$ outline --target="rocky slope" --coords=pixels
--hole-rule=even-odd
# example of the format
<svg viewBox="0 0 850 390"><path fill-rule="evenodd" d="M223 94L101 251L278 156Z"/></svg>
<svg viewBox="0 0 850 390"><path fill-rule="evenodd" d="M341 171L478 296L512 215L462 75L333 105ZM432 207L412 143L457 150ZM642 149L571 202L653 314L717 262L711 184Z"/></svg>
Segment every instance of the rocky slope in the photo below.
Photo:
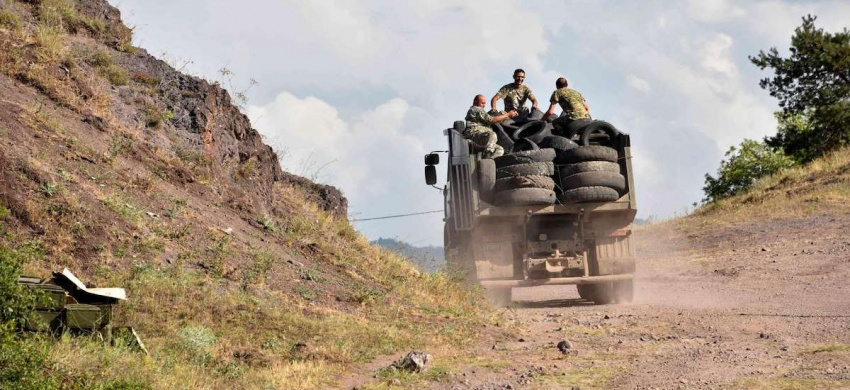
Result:
<svg viewBox="0 0 850 390"><path fill-rule="evenodd" d="M182 73L131 44L131 30L122 23L119 12L103 0L0 0L0 245L2 255L24 262L24 272L43 276L67 266L91 285L127 287L130 300L117 309L115 323L135 326L152 352L147 358L92 342L24 337L17 341L41 358L35 388L70 383L67 388L124 387L133 388L316 388L332 382L353 365L418 346L470 343L484 319L478 295L445 275L420 275L405 258L369 245L346 221L347 202L338 190L282 171L276 156L221 86ZM0 388L8 378L9 353L0 342Z"/></svg>

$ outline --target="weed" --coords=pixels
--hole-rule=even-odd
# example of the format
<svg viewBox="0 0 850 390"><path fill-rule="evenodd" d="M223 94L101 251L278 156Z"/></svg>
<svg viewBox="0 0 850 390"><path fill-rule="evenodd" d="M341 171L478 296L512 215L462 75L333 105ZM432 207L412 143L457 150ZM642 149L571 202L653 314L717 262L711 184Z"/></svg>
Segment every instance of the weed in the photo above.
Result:
<svg viewBox="0 0 850 390"><path fill-rule="evenodd" d="M850 345L840 344L832 344L830 345L824 345L815 347L807 350L806 352L811 353L833 352L838 351L850 351Z"/></svg>
<svg viewBox="0 0 850 390"><path fill-rule="evenodd" d="M113 64L101 69L101 72L107 79L111 84L118 86L123 86L128 84L130 79L128 72L124 69L117 65Z"/></svg>
<svg viewBox="0 0 850 390"><path fill-rule="evenodd" d="M150 128L156 128L160 126L165 122L172 120L174 117L173 111L169 110L161 110L155 106L148 106L145 111L146 111L146 126Z"/></svg>
<svg viewBox="0 0 850 390"><path fill-rule="evenodd" d="M322 283L326 281L325 278L323 278L318 270L314 268L309 268L304 271L300 276L302 280L308 281L312 281L318 283Z"/></svg>
<svg viewBox="0 0 850 390"><path fill-rule="evenodd" d="M111 140L109 152L109 160L113 161L131 147L133 142L132 138L122 132L117 132L112 135Z"/></svg>
<svg viewBox="0 0 850 390"><path fill-rule="evenodd" d="M39 192L41 192L46 198L50 198L54 196L59 193L59 189L56 185L55 183L43 183L39 188Z"/></svg>
<svg viewBox="0 0 850 390"><path fill-rule="evenodd" d="M8 218L11 214L9 209L4 206L0 205L0 220Z"/></svg>
<svg viewBox="0 0 850 390"><path fill-rule="evenodd" d="M161 253L165 247L164 243L155 237L149 237L146 239L137 241L134 245L134 251L146 255L151 255L157 253Z"/></svg>
<svg viewBox="0 0 850 390"><path fill-rule="evenodd" d="M166 209L165 214L167 217L173 219L177 217L181 209L187 204L187 200L184 198L175 197L171 199L173 203L171 207Z"/></svg>
<svg viewBox="0 0 850 390"><path fill-rule="evenodd" d="M209 329L203 326L187 326L180 329L177 333L180 345L191 357L191 361L196 364L203 366L209 363L212 358L210 350L216 340L216 335Z"/></svg>
<svg viewBox="0 0 850 390"><path fill-rule="evenodd" d="M272 220L265 217L257 217L256 222L262 226L265 230L271 233L277 233L280 229L278 225L273 221Z"/></svg>
<svg viewBox="0 0 850 390"><path fill-rule="evenodd" d="M317 296L315 291L305 286L299 285L294 286L294 291L302 298L307 301L311 301L315 300Z"/></svg>
<svg viewBox="0 0 850 390"><path fill-rule="evenodd" d="M247 287L248 284L257 283L263 283L272 267L275 258L274 254L266 250L259 250L251 252L252 263L248 269L243 272L243 289Z"/></svg>
<svg viewBox="0 0 850 390"><path fill-rule="evenodd" d="M117 215L126 222L134 224L139 222L142 213L140 209L126 199L120 196L110 196L100 200L106 207Z"/></svg>
<svg viewBox="0 0 850 390"><path fill-rule="evenodd" d="M208 249L208 253L207 260L200 264L212 272L212 274L218 277L223 277L225 273L225 260L234 253L230 246L231 240L230 236L225 235L215 240L215 245Z"/></svg>
<svg viewBox="0 0 850 390"><path fill-rule="evenodd" d="M137 82L146 85L150 87L157 87L161 80L157 77L144 72L137 72L133 74L132 79Z"/></svg>
<svg viewBox="0 0 850 390"><path fill-rule="evenodd" d="M35 31L36 41L39 47L36 50L36 54L39 59L43 61L58 62L62 60L66 54L65 38L66 39L64 30L61 26L55 27L38 25Z"/></svg>
<svg viewBox="0 0 850 390"><path fill-rule="evenodd" d="M9 29L15 31L19 30L22 26L22 22L19 16L15 13L9 10L5 9L0 9L0 27L4 27Z"/></svg>
<svg viewBox="0 0 850 390"><path fill-rule="evenodd" d="M249 179L253 177L256 173L257 169L256 161L253 157L245 162L239 164L239 166L237 170L237 174L239 178L244 179Z"/></svg>
<svg viewBox="0 0 850 390"><path fill-rule="evenodd" d="M98 50L93 53L87 62L94 66L98 67L105 68L109 67L113 65L113 59L110 54L106 51L102 50Z"/></svg>

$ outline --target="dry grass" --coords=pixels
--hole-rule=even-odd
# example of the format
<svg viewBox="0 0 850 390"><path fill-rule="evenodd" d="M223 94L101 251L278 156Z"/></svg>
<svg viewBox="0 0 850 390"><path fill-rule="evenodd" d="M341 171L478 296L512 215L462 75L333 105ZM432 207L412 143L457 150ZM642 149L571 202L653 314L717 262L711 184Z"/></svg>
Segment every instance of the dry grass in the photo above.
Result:
<svg viewBox="0 0 850 390"><path fill-rule="evenodd" d="M841 149L804 166L788 169L760 180L751 190L746 193L706 205L694 212L692 216L700 219L703 223L728 225L744 221L764 219L769 220L807 216L826 211L833 212L850 209L850 149Z"/></svg>

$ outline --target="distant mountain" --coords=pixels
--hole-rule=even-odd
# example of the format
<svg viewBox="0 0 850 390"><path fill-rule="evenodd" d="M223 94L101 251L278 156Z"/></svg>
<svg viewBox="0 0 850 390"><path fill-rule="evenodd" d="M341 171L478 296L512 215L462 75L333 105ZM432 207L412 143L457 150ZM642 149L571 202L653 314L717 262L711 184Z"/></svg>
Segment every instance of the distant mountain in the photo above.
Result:
<svg viewBox="0 0 850 390"><path fill-rule="evenodd" d="M428 272L434 272L443 268L445 263L443 246L427 246L419 247L411 245L405 242L389 238L379 238L371 243L386 249L392 250L408 258L421 270Z"/></svg>

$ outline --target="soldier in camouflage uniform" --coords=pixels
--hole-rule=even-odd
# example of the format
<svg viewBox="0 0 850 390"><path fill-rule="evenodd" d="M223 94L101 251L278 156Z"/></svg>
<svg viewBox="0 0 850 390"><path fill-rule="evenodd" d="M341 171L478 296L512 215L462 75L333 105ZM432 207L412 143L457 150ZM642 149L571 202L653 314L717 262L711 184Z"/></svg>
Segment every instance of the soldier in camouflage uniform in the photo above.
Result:
<svg viewBox="0 0 850 390"><path fill-rule="evenodd" d="M590 119L589 108L586 101L578 91L568 88L568 83L566 79L562 77L557 79L556 84L556 89L553 93L550 99L550 107L544 115L543 120L547 120L549 116L553 115L556 105L560 105L564 113L552 122L555 127L564 128L572 121L580 119Z"/></svg>
<svg viewBox="0 0 850 390"><path fill-rule="evenodd" d="M497 103L499 99L504 99L505 112L513 110L523 111L526 100L531 100L532 104L532 110L537 109L538 103L536 98L530 88L523 84L525 77L525 72L521 69L516 69L513 74L514 82L503 86L491 99L491 105L492 111L497 111Z"/></svg>
<svg viewBox="0 0 850 390"><path fill-rule="evenodd" d="M490 126L503 120L517 116L517 112L512 110L500 115L492 116L485 111L486 99L483 95L476 95L473 101L473 104L468 111L465 118L466 122L466 126L463 132L463 136L470 140L475 147L483 151L483 158L494 158L504 155L504 149L497 144L497 136Z"/></svg>

